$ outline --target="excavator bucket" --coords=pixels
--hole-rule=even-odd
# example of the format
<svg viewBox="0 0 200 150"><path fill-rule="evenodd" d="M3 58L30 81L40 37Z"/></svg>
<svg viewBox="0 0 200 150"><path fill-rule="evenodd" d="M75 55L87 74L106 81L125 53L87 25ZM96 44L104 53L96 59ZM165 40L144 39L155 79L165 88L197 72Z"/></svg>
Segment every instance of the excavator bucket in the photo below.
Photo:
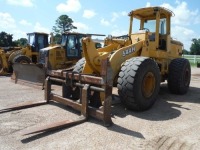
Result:
<svg viewBox="0 0 200 150"><path fill-rule="evenodd" d="M58 71L52 71L54 70L48 72L48 76L45 80L45 101L39 102L28 102L25 104L19 104L16 106L11 107L0 110L0 113L31 107L49 103L51 101L57 102L70 107L81 112L81 115L77 119L71 120L67 120L56 122L40 127L28 128L20 132L22 135L26 135L50 131L79 124L85 122L89 116L99 119L103 121L105 126L109 126L112 124L111 115L112 88L113 83L112 78L112 70L109 63L108 59L102 61L102 66L101 77L94 76L82 74L66 71L62 72ZM90 93L95 93L97 92L101 93L100 96L103 101L101 107L94 107L90 105L91 100ZM52 82L56 82L54 81L62 83L62 95L58 95L53 93L51 89ZM78 87L80 92L80 100L75 100L71 98L69 89L72 88ZM94 100L97 98L96 96Z"/></svg>
<svg viewBox="0 0 200 150"><path fill-rule="evenodd" d="M26 85L35 86L41 86L43 88L44 83L46 76L46 72L45 68L41 65L33 64L26 64L17 63L13 64L13 72L12 79L14 79L15 83L26 84Z"/></svg>

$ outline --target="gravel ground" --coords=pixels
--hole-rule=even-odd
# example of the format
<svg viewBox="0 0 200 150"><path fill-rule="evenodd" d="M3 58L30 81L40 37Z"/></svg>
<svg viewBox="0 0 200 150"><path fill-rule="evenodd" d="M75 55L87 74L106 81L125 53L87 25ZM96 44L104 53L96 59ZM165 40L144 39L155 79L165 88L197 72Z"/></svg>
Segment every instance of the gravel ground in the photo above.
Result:
<svg viewBox="0 0 200 150"><path fill-rule="evenodd" d="M45 133L22 136L21 134L22 130L41 125L62 120L73 119L79 117L79 113L68 107L52 103L46 105L10 112L0 114L0 149L3 150L43 149L51 149L55 150L64 149L70 149L74 150L81 149L116 149L153 150L157 149L188 150L200 150L200 83L200 68L192 68L192 79L188 93L185 95L173 95L169 93L166 83L162 83L158 98L155 104L150 110L143 112L136 112L125 109L120 103L112 105L112 120L114 124L110 127L104 127L102 121L91 118L86 122L73 127ZM10 81L10 77L0 76L0 109L16 103L31 100L38 101L44 99L44 90L33 88L22 85L15 84ZM53 86L54 91L60 93L60 87ZM114 89L114 93L116 93L117 89Z"/></svg>

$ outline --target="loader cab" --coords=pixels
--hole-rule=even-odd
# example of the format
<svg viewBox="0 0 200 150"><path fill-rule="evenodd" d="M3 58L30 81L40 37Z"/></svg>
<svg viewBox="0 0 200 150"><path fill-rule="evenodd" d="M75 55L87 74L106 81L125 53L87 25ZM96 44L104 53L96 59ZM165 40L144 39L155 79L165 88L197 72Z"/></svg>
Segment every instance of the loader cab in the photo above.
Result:
<svg viewBox="0 0 200 150"><path fill-rule="evenodd" d="M32 52L39 52L39 50L48 46L48 34L44 33L34 32L33 33L29 33L27 34L28 38L28 43L31 47Z"/></svg>
<svg viewBox="0 0 200 150"><path fill-rule="evenodd" d="M83 37L87 37L86 36L85 34L69 33L66 33L62 35L62 39L61 44L65 49L65 51L66 57L70 59L71 58L81 58L82 56L82 43L81 41Z"/></svg>
<svg viewBox="0 0 200 150"><path fill-rule="evenodd" d="M132 41L133 43L136 42L135 39L139 40L141 39L144 40L148 41L148 45L150 49L168 51L170 48L171 37L170 34L170 25L171 19L170 19L173 14L174 13L169 10L161 7L150 7L146 8L143 8L134 10L129 13L130 18L130 22L129 35L130 36L132 37ZM138 34L132 34L132 27L134 23L133 23L135 19L139 20L140 24L139 25L139 30ZM135 38L138 36L140 39L139 39Z"/></svg>

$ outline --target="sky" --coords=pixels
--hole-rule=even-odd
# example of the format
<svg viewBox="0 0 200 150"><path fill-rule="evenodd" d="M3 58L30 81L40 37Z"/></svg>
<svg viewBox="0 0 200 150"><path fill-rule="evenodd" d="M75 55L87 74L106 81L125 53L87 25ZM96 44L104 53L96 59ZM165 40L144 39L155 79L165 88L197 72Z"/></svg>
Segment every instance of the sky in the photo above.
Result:
<svg viewBox="0 0 200 150"><path fill-rule="evenodd" d="M128 34L129 26L129 20L128 13L133 10L138 8L152 6L161 6L169 9L174 12L175 16L172 18L171 29L171 33L172 37L182 42L186 50L190 50L191 42L192 38L200 38L200 1L196 0L183 0L185 1L177 0L132 0L65 0L0 0L0 30L13 35L14 40L21 38L26 38L26 33L35 32L44 32L48 33L52 32L52 28L55 24L56 19L61 15L68 15L74 21L73 25L77 27L76 32L86 33L101 34L117 36L121 35Z"/></svg>

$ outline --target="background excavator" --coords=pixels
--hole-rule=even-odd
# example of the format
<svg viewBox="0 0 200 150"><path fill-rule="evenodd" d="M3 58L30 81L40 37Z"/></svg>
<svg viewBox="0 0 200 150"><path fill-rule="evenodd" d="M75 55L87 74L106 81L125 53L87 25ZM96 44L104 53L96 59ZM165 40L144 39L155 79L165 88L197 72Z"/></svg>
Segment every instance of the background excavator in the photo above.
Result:
<svg viewBox="0 0 200 150"><path fill-rule="evenodd" d="M7 51L5 50L0 50L0 75L5 75L9 73L12 73L13 70L12 65L15 63L37 63L38 59L39 51L39 49L41 49L48 46L48 34L39 32L35 32L31 33L27 33L28 41L28 43L26 47L22 48L10 48L12 49Z"/></svg>
<svg viewBox="0 0 200 150"><path fill-rule="evenodd" d="M61 72L54 70L48 71L48 76L45 81L45 100L41 103L29 103L25 105L20 105L2 110L3 112L34 106L41 104L47 104L51 101L55 101L73 108L81 112L81 116L77 120L58 122L41 127L37 127L24 132L26 134L38 133L61 128L81 123L87 120L90 115L104 121L104 125L108 126L112 124L111 115L112 94L113 84L117 85L119 97L121 101L127 108L138 111L143 111L149 109L155 103L160 87L160 83L167 80L169 91L175 94L185 94L188 90L191 77L191 70L189 61L187 59L181 58L183 46L184 45L180 42L171 38L171 17L174 15L172 11L162 7L147 7L134 10L129 13L130 21L129 31L128 35L115 38L108 36L105 40L105 47L97 49L96 50L94 41L89 37L83 38L82 42L82 46L84 57L77 62L72 72L71 71ZM52 92L51 87L52 81L56 81L62 83L62 95L59 95ZM140 24L139 31L135 33L132 32L134 20L139 20Z"/></svg>
<svg viewBox="0 0 200 150"><path fill-rule="evenodd" d="M73 32L66 32L62 34L62 36L60 44L50 44L48 47L39 49L37 63L32 64L28 63L14 63L13 66L13 72L12 79L14 79L16 83L20 82L21 83L31 85L43 86L47 73L47 70L56 70L60 69L67 70L72 70L72 68L81 57L82 59L82 45L81 41L83 37L99 36L103 36L105 35L95 34L88 34ZM95 42L95 47L101 47L101 45L99 42ZM51 41L53 41L53 36L51 36Z"/></svg>

